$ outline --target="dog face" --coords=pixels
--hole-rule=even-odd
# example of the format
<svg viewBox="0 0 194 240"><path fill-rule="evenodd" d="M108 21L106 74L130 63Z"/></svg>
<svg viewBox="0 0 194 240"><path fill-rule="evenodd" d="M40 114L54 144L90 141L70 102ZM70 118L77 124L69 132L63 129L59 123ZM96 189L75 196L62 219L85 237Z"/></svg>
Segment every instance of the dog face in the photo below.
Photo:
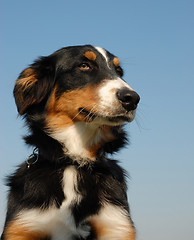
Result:
<svg viewBox="0 0 194 240"><path fill-rule="evenodd" d="M42 126L45 132L52 137L67 146L67 142L63 139L69 138L70 134L76 140L79 134L83 136L87 131L87 138L82 138L82 142L92 142L96 149L100 141L110 141L113 137L110 131L111 127L117 126L122 124L126 121L130 122L134 119L137 105L140 99L138 94L122 79L123 71L120 65L118 58L102 48L87 45L83 46L68 47L61 49L49 56L41 58L21 73L15 85L14 94L19 113L27 118L27 122L35 122L40 119L44 119ZM90 134L92 137L92 141L88 139Z"/></svg>

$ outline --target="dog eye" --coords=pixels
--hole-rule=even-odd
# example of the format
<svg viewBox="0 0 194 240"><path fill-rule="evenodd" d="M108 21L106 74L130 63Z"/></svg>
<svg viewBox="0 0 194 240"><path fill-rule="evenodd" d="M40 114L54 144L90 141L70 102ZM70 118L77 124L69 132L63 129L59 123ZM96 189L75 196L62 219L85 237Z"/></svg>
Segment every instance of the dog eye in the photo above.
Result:
<svg viewBox="0 0 194 240"><path fill-rule="evenodd" d="M83 71L87 71L91 69L92 68L88 65L90 64L84 63L83 63L78 67Z"/></svg>
<svg viewBox="0 0 194 240"><path fill-rule="evenodd" d="M121 77L123 76L123 71L121 67L119 66L115 68L117 69L116 70L117 74Z"/></svg>

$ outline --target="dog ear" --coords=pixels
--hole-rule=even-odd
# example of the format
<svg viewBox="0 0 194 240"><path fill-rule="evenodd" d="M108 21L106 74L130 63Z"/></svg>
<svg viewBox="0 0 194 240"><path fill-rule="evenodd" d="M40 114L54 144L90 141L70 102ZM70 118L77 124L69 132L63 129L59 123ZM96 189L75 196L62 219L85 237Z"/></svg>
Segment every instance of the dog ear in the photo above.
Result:
<svg viewBox="0 0 194 240"><path fill-rule="evenodd" d="M13 92L14 94L15 100L19 114L22 115L28 112L28 111L31 107L40 103L48 97L50 93L53 88L55 81L54 77L55 75L55 64L53 60L52 58L52 60L48 57L42 57L31 65L31 66L23 71L20 75L16 81L15 87Z"/></svg>

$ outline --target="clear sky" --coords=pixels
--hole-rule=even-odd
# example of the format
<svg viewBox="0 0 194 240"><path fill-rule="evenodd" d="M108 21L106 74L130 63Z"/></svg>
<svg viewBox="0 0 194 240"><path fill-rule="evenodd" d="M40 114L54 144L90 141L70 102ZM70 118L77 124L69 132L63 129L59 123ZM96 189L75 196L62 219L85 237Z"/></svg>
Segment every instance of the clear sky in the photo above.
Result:
<svg viewBox="0 0 194 240"><path fill-rule="evenodd" d="M125 80L142 96L136 120L127 126L126 130L130 133L131 145L113 157L120 159L121 165L125 167L130 174L129 187L128 193L132 216L137 229L137 240L194 240L194 234L194 80L194 0L188 0L132 0L100 0L96 1L34 0L0 0L1 47L0 64L1 77L0 98L1 115L0 120L1 131L0 138L0 222L2 227L5 215L5 202L7 189L3 184L4 176L12 172L15 166L25 160L32 150L26 147L21 136L26 133L22 119L18 118L12 92L15 81L19 73L40 55L48 55L59 48L70 45L90 44L103 47L118 56L125 71Z"/></svg>

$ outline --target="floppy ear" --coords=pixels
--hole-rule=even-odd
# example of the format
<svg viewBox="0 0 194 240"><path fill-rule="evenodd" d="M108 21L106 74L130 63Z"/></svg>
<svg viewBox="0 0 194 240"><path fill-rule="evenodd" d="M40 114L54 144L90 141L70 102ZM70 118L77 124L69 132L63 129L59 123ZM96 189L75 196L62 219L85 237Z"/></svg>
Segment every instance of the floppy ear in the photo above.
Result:
<svg viewBox="0 0 194 240"><path fill-rule="evenodd" d="M14 94L15 100L19 114L22 115L28 112L29 109L33 106L40 103L48 97L54 85L55 81L54 77L55 75L55 69L54 71L55 66L54 62L48 57L42 57L34 63L28 68L23 71L20 75L16 82L15 87L13 92Z"/></svg>

